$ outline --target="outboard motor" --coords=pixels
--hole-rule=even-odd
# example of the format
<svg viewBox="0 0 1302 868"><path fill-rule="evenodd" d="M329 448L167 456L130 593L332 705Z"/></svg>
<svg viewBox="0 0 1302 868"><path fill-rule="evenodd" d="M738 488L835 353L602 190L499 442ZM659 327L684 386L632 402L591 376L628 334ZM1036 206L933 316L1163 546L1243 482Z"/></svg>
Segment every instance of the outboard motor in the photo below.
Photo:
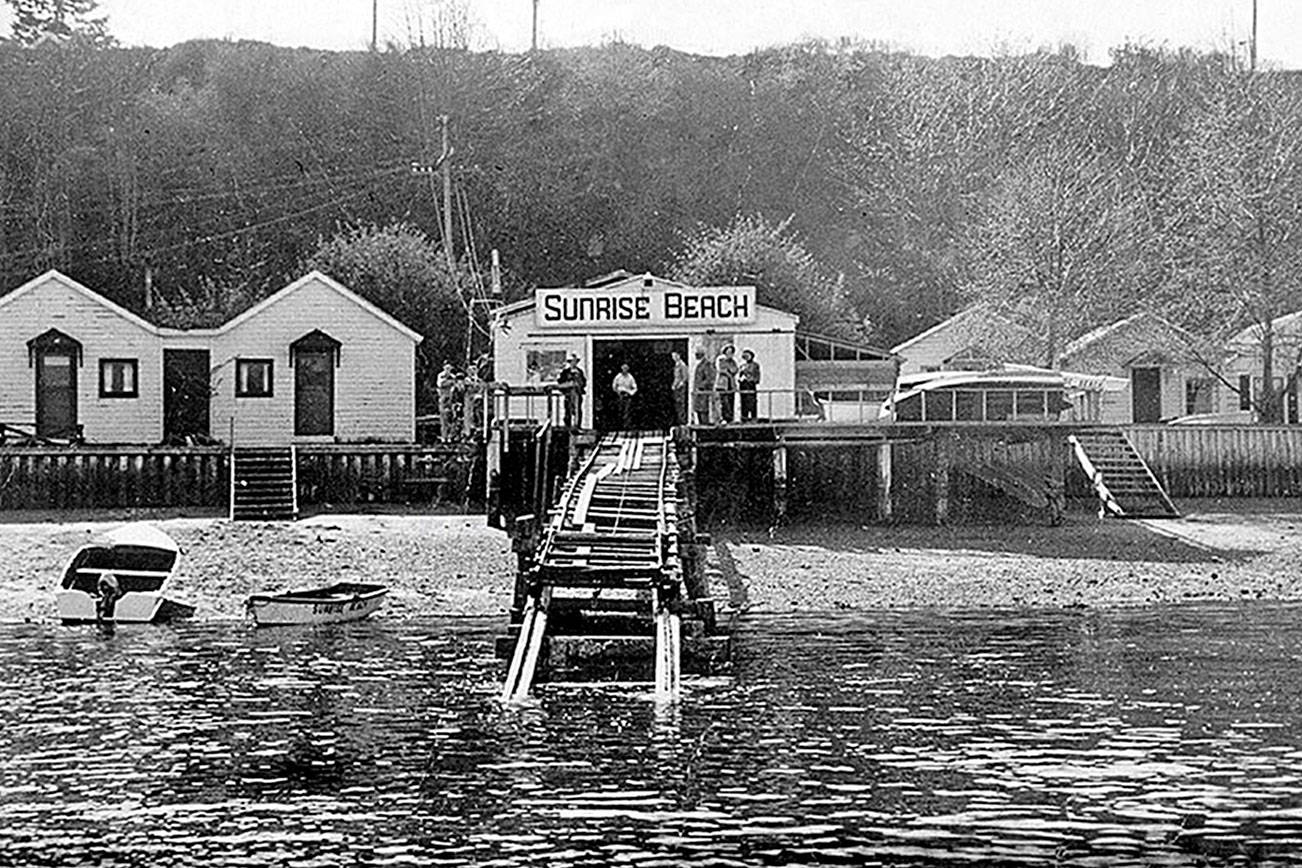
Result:
<svg viewBox="0 0 1302 868"><path fill-rule="evenodd" d="M100 622L114 620L115 609L117 601L121 598L122 594L118 580L112 573L104 572L98 580L97 585L96 616Z"/></svg>

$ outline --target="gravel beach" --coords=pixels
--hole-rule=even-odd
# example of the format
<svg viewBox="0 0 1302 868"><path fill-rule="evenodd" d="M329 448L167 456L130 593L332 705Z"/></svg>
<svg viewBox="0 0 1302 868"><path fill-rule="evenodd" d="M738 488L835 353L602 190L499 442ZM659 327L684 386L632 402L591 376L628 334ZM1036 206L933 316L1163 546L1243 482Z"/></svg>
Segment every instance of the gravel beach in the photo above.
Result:
<svg viewBox="0 0 1302 868"><path fill-rule="evenodd" d="M742 610L783 612L865 608L1069 606L1110 607L1206 600L1302 600L1302 506L1293 501L1201 501L1181 503L1184 519L1130 521L1105 520L1073 510L1063 526L970 525L936 528L802 523L769 530L724 529L713 532L714 594ZM218 517L148 517L179 542L185 555L173 595L196 605L199 620L243 619L243 600L254 591L308 586L346 579L380 581L392 587L382 617L500 614L508 608L515 561L506 534L486 527L482 516L320 514L292 524L234 523ZM129 518L110 514L66 516L8 513L0 523L0 621L54 622L53 594L64 562L78 545Z"/></svg>

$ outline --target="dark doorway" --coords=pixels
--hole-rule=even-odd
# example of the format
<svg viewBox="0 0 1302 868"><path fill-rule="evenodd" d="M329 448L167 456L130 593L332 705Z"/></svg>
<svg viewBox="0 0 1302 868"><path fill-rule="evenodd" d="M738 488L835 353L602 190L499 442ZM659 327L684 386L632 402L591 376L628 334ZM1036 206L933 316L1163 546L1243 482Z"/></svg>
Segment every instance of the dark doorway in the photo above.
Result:
<svg viewBox="0 0 1302 868"><path fill-rule="evenodd" d="M55 350L38 350L36 356L36 436L58 438L75 436L77 423L77 391L76 358L74 353Z"/></svg>
<svg viewBox="0 0 1302 868"><path fill-rule="evenodd" d="M313 436L330 435L334 433L334 394L335 352L328 350L310 350L298 349L294 354L295 374L295 436Z"/></svg>
<svg viewBox="0 0 1302 868"><path fill-rule="evenodd" d="M687 339L629 339L625 340L593 340L592 387L595 428L601 432L620 429L619 411L612 386L614 378L623 363L628 365L639 387L633 405L633 427L638 430L666 430L675 424L672 390L673 364L671 353L677 352L687 360Z"/></svg>
<svg viewBox="0 0 1302 868"><path fill-rule="evenodd" d="M1160 367L1131 368L1132 410L1132 421L1138 423L1160 422L1161 418L1161 386Z"/></svg>
<svg viewBox="0 0 1302 868"><path fill-rule="evenodd" d="M210 371L210 354L208 350L176 349L163 349L163 415L164 443L183 443L190 440L207 441L210 437L210 402L211 394Z"/></svg>

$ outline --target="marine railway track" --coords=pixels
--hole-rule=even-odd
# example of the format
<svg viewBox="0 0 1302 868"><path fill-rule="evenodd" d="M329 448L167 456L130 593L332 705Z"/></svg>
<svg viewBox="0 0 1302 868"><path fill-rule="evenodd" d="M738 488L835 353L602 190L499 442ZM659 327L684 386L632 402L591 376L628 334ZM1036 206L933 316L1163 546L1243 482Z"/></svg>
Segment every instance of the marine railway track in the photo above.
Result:
<svg viewBox="0 0 1302 868"><path fill-rule="evenodd" d="M683 593L683 572L679 557L678 516L678 467L673 440L662 432L618 432L604 435L571 475L548 513L532 561L523 574L527 589L520 626L502 694L503 702L517 702L529 696L547 635L550 612L560 606L594 613L639 609L653 621L655 690L658 699L675 699L680 692L682 625L674 606Z"/></svg>

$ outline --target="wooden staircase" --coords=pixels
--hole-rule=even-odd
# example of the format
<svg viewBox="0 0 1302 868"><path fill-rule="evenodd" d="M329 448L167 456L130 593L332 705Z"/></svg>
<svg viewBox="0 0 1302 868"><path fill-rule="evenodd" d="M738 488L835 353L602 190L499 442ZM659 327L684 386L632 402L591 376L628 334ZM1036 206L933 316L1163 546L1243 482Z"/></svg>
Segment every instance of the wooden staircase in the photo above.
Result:
<svg viewBox="0 0 1302 868"><path fill-rule="evenodd" d="M1100 428L1080 431L1068 438L1077 459L1098 494L1101 504L1100 515L1111 514L1117 517L1178 517L1179 513L1163 488L1122 430L1114 428Z"/></svg>
<svg viewBox="0 0 1302 868"><path fill-rule="evenodd" d="M233 449L231 457L231 481L230 520L294 521L298 515L296 464L296 450L291 447L246 447Z"/></svg>

